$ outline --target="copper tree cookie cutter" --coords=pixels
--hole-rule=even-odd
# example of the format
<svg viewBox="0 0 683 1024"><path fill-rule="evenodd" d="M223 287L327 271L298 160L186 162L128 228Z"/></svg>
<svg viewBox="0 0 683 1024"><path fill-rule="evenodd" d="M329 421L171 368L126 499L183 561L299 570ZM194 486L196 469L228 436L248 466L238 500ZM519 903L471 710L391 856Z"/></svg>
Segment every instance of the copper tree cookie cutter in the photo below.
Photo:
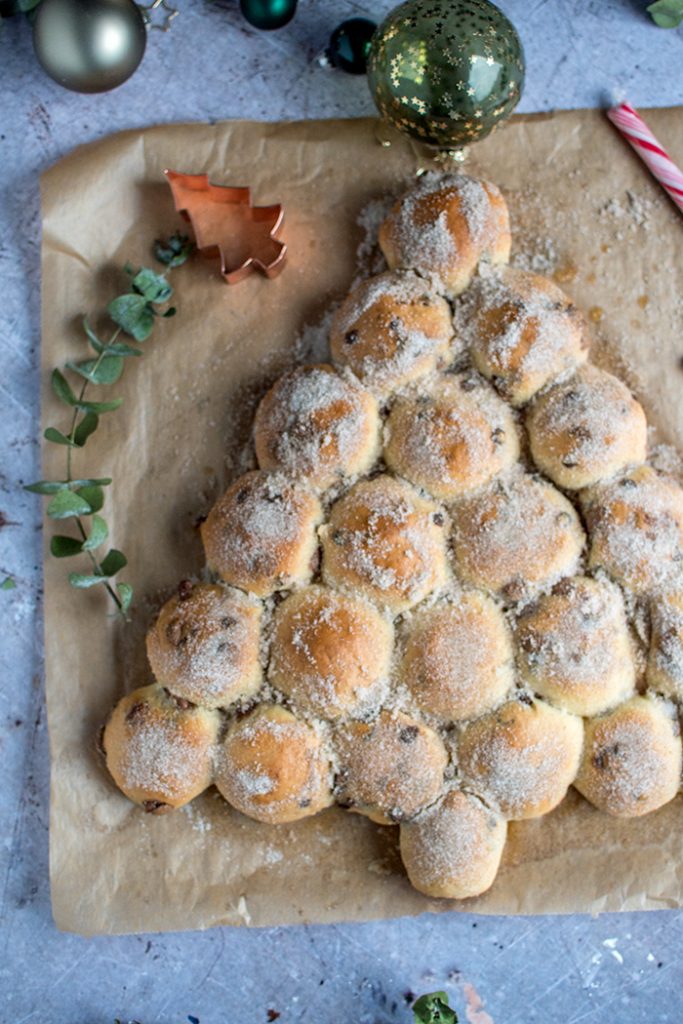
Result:
<svg viewBox="0 0 683 1024"><path fill-rule="evenodd" d="M176 210L191 224L198 249L208 255L220 255L221 273L228 284L241 282L256 269L270 278L274 278L282 271L288 246L277 238L285 215L280 204L262 207L251 205L250 188L215 185L210 182L207 174L186 174L167 169L164 173L172 192Z"/></svg>

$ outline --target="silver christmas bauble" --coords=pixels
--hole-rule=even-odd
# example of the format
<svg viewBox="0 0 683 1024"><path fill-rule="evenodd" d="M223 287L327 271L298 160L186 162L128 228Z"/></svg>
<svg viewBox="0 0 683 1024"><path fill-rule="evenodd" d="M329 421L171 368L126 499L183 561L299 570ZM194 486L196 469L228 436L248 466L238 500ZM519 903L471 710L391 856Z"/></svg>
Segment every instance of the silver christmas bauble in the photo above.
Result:
<svg viewBox="0 0 683 1024"><path fill-rule="evenodd" d="M83 93L95 93L110 90L125 82L133 73L141 62L146 47L146 30L143 16L133 0L42 0L34 24L33 37L35 52L42 67L53 79L66 88Z"/></svg>

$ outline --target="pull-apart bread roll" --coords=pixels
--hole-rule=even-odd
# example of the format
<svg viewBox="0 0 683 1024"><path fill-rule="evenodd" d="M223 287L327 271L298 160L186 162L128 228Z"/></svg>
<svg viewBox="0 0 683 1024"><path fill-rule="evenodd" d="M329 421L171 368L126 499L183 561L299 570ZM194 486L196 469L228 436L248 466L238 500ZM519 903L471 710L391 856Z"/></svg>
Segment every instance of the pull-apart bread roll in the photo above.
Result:
<svg viewBox="0 0 683 1024"><path fill-rule="evenodd" d="M375 603L396 613L410 608L444 583L447 576L445 530L446 518L436 505L424 499L407 484L387 476L379 476L371 480L358 482L331 510L329 524L321 529L323 549L323 577L330 585L360 592Z"/></svg>
<svg viewBox="0 0 683 1024"><path fill-rule="evenodd" d="M114 709L103 731L102 744L108 769L119 789L131 800L141 805L150 813L164 813L187 804L211 785L213 778L213 759L220 726L220 717L218 712L190 705L188 701L172 697L160 686L154 684L139 689L124 697Z"/></svg>
<svg viewBox="0 0 683 1024"><path fill-rule="evenodd" d="M448 502L482 488L500 473L512 467L520 456L519 435L513 412L486 382L474 373L456 377L447 377L431 389L399 398L392 407L385 429L384 457L389 468L440 500Z"/></svg>
<svg viewBox="0 0 683 1024"><path fill-rule="evenodd" d="M293 593L276 611L269 675L272 684L306 711L332 719L359 712L378 700L384 683L388 680L393 646L392 624L366 601L319 586L312 586Z"/></svg>
<svg viewBox="0 0 683 1024"><path fill-rule="evenodd" d="M336 364L349 367L363 384L378 394L385 395L426 375L449 361L453 336L452 314L448 303L435 290L432 282L409 271L384 272L363 282L349 295L335 315L332 325L330 340L331 355Z"/></svg>
<svg viewBox="0 0 683 1024"><path fill-rule="evenodd" d="M218 585L198 584L182 581L177 594L164 605L147 636L147 652L151 668L158 681L176 696L207 707L224 707L255 694L261 683L260 647L261 603L238 591Z"/></svg>
<svg viewBox="0 0 683 1024"><path fill-rule="evenodd" d="M272 824L292 822L317 813L332 803L332 772L330 758L320 728L300 719L280 705L261 704L247 715L232 721L217 757L215 785L229 803L248 817Z"/></svg>
<svg viewBox="0 0 683 1024"><path fill-rule="evenodd" d="M324 489L344 477L353 476L367 471L379 454L379 419L376 399L353 379L344 377L331 366L323 365L297 367L279 379L263 398L256 412L254 427L256 453L261 468L286 471L299 481L307 481L312 487Z"/></svg>
<svg viewBox="0 0 683 1024"><path fill-rule="evenodd" d="M252 471L239 478L215 504L201 528L201 533L208 565L228 583L263 597L308 581L317 567L318 555L317 527L322 518L322 511L318 498L303 486L281 475L259 471Z"/></svg>
<svg viewBox="0 0 683 1024"><path fill-rule="evenodd" d="M436 177L426 174L420 182L397 202L379 229L379 242L390 269L401 268L412 269L423 275L435 274L448 296L456 296L467 288L480 262L507 263L510 251L510 232L507 205L498 188L493 184L459 174Z"/></svg>
<svg viewBox="0 0 683 1024"><path fill-rule="evenodd" d="M500 394L515 406L525 405L541 388L587 361L589 342L584 317L556 284L549 279L517 269L507 268L499 272L489 273L477 280L468 308L473 302L472 320L467 327L467 334L471 341L471 355L477 370L493 382Z"/></svg>

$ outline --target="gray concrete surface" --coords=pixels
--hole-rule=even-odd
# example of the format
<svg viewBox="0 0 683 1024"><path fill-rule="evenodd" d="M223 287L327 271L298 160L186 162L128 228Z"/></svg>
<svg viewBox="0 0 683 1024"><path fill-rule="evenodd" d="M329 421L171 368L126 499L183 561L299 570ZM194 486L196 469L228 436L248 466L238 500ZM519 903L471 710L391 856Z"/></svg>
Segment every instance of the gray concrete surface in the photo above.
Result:
<svg viewBox="0 0 683 1024"><path fill-rule="evenodd" d="M170 34L152 33L144 63L134 78L112 94L87 97L66 92L46 79L34 60L28 26L20 18L4 23L0 32L0 186L3 192L0 243L0 434L3 456L0 468L0 580L10 573L18 587L0 593L1 641L0 792L0 1024L111 1024L114 1018L179 1024L194 1015L203 1024L262 1024L274 1009L284 1024L301 1021L329 1024L408 1021L407 993L444 987L468 1024L580 1024L679 1024L683 1019L683 912L558 918L508 919L455 915L359 925L89 939L58 934L51 920L47 871L48 753L41 668L40 505L18 486L38 476L39 218L37 174L74 146L116 130L163 121L252 117L267 119L359 115L373 111L363 80L320 69L314 61L335 25L351 13L378 16L393 5L385 0L367 6L348 0L301 0L296 21L276 35L257 34L240 19L236 0L178 0L182 12ZM644 12L646 0L500 0L521 31L530 65L523 111L599 105L609 93L624 92L637 106L683 103L683 33L655 29Z"/></svg>

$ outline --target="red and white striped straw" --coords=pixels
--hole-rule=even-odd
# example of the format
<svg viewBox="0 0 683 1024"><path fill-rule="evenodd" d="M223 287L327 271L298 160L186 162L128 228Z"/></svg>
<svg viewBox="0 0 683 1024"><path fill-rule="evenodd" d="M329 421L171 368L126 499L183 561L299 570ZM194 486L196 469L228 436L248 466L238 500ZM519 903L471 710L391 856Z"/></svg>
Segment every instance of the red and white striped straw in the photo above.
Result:
<svg viewBox="0 0 683 1024"><path fill-rule="evenodd" d="M683 173L656 138L636 111L628 104L623 102L607 111L607 116L635 151L680 210L683 212Z"/></svg>

